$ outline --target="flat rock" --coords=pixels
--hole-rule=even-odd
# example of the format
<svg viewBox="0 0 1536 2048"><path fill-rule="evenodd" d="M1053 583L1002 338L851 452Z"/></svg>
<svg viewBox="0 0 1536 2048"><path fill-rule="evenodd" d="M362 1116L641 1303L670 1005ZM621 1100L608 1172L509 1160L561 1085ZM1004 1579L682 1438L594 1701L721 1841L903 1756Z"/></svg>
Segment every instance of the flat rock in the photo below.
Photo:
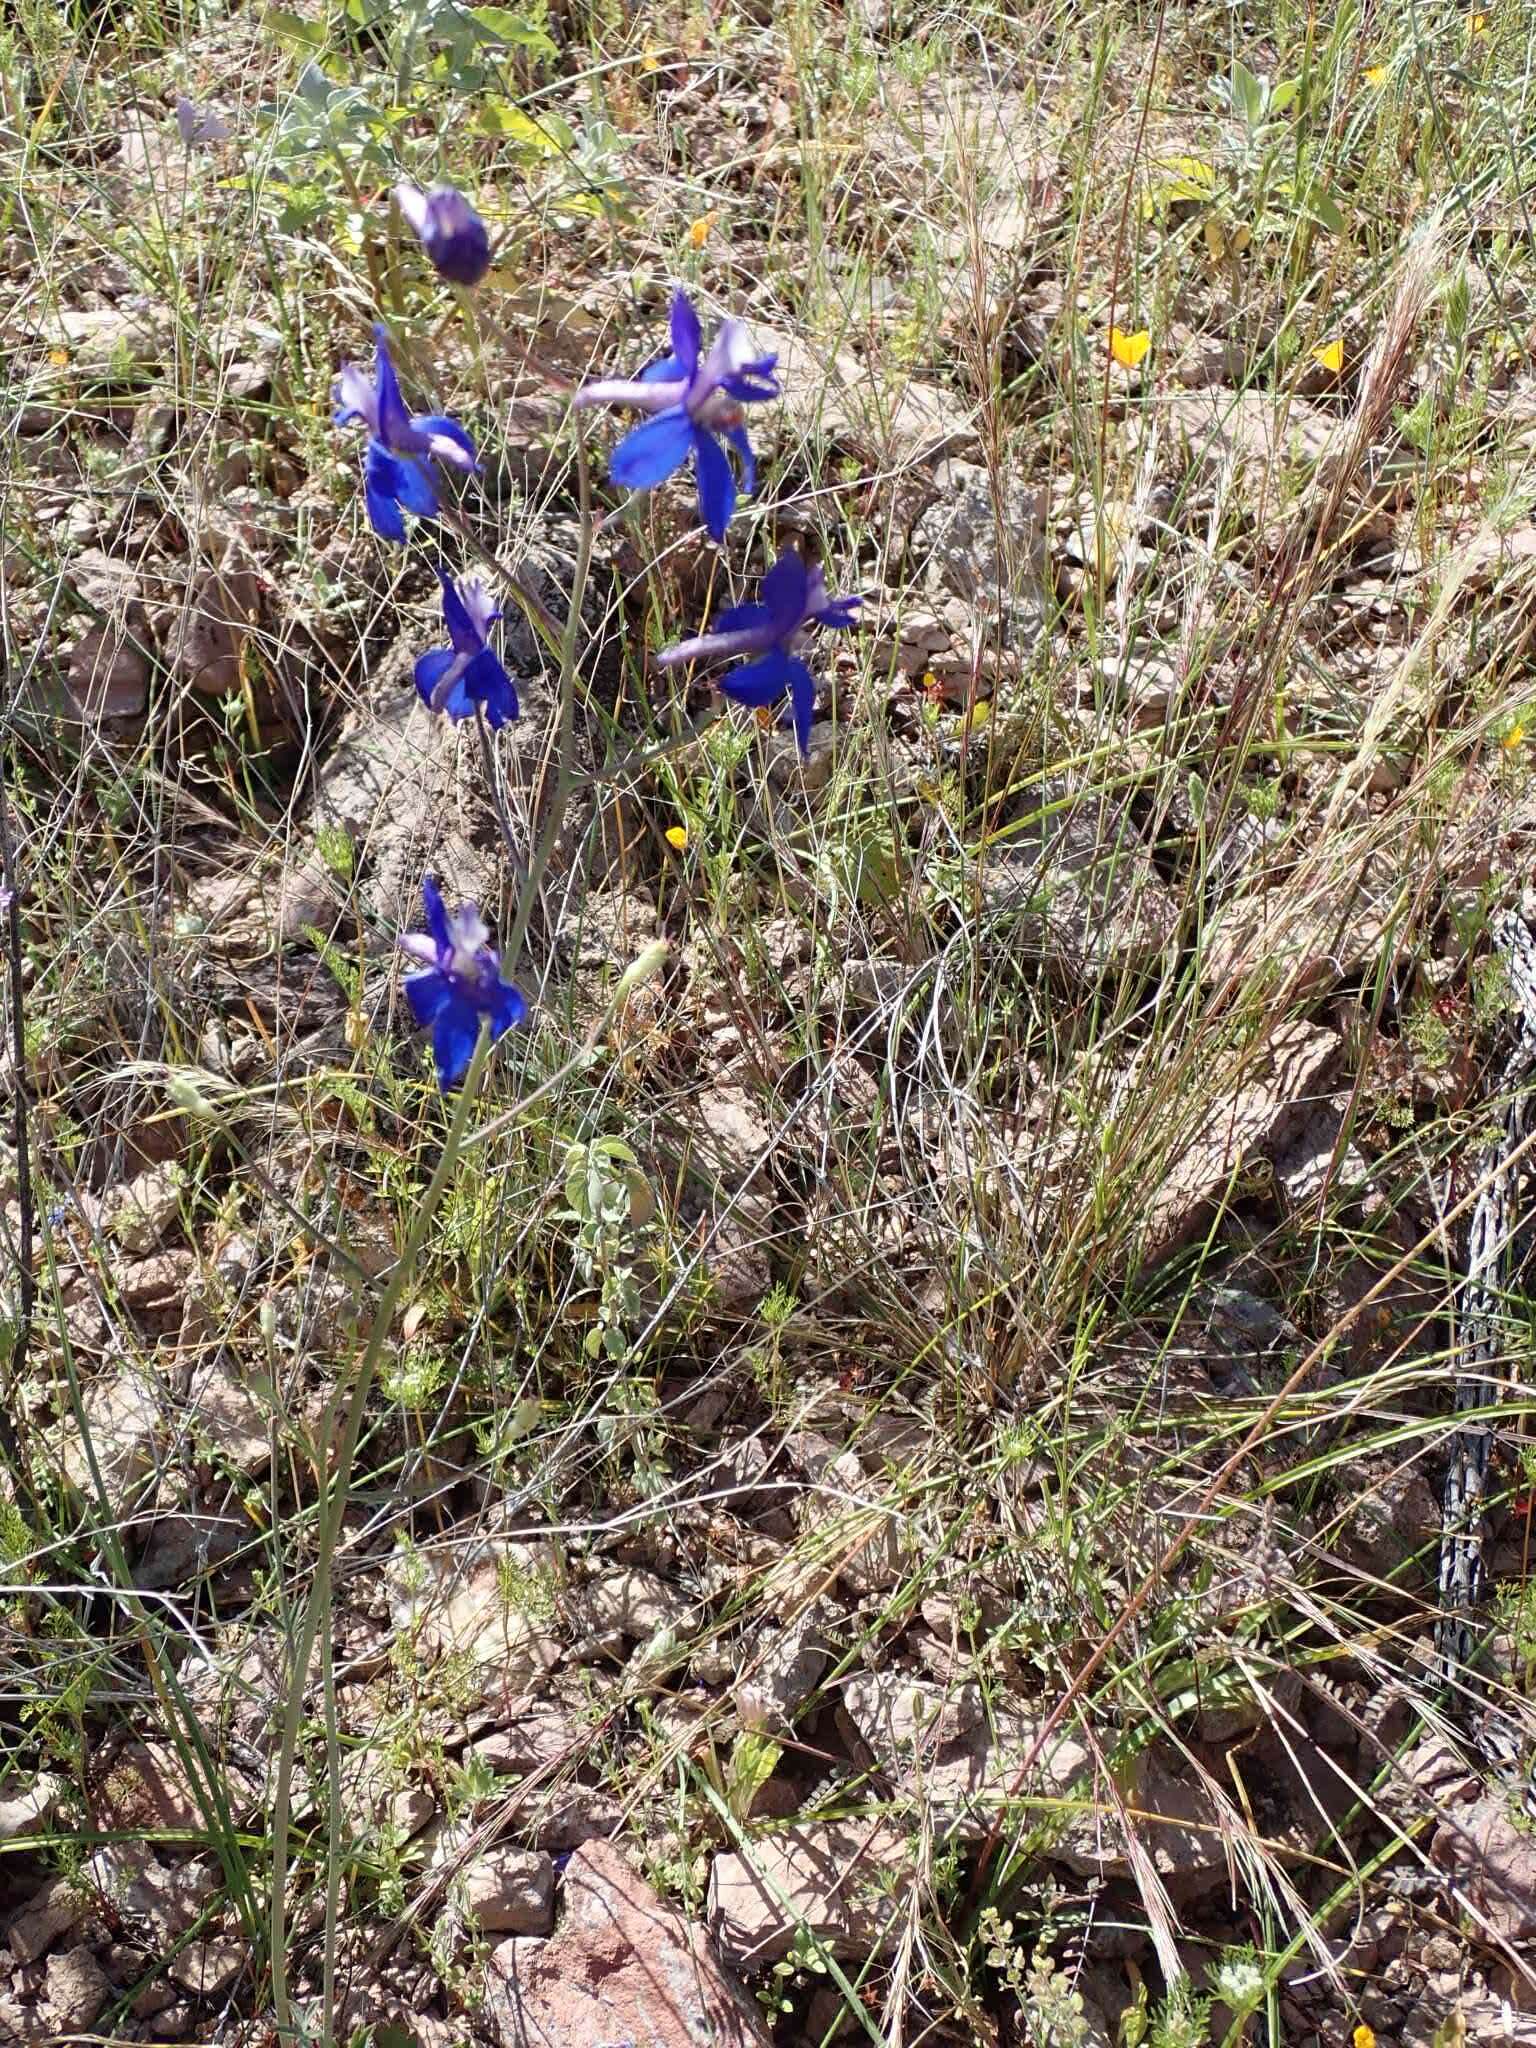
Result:
<svg viewBox="0 0 1536 2048"><path fill-rule="evenodd" d="M98 1795L97 1811L100 1825L116 1830L184 1832L199 1829L203 1824L202 1808L173 1747L165 1742L129 1744L115 1760Z"/></svg>
<svg viewBox="0 0 1536 2048"><path fill-rule="evenodd" d="M628 1568L596 1578L582 1588L581 1603L584 1621L595 1630L616 1629L632 1641L643 1642L664 1628L682 1635L691 1634L698 1620L694 1608L681 1591L644 1568Z"/></svg>
<svg viewBox="0 0 1536 2048"><path fill-rule="evenodd" d="M1192 1125L1176 1131L1162 1174L1148 1191L1142 1240L1142 1260L1150 1265L1181 1249L1227 1200L1246 1169L1262 1157L1271 1157L1296 1130L1310 1102L1326 1089L1339 1055L1339 1039L1335 1032L1291 1018L1231 1058L1224 1086L1216 1086L1205 1098Z"/></svg>
<svg viewBox="0 0 1536 2048"><path fill-rule="evenodd" d="M1506 1797L1497 1791L1457 1810L1435 1833L1430 1859L1441 1868L1451 1870L1470 1901L1501 1939L1518 1943L1536 1935L1536 1837L1514 1824Z"/></svg>
<svg viewBox="0 0 1536 2048"><path fill-rule="evenodd" d="M0 1784L0 1841L10 1841L39 1832L47 1825L64 1787L64 1780L45 1772L26 1784L13 1779Z"/></svg>
<svg viewBox="0 0 1536 2048"><path fill-rule="evenodd" d="M90 609L78 620L74 636L61 651L60 668L64 685L63 699L55 706L61 715L93 725L100 719L132 719L141 716L147 705L153 642L141 581L132 565L89 548L77 556L73 580L81 602ZM40 678L36 686L45 701L54 695Z"/></svg>
<svg viewBox="0 0 1536 2048"><path fill-rule="evenodd" d="M1283 891L1258 887L1233 893L1213 906L1202 938L1201 961L1202 976L1213 989L1238 988L1254 999L1267 992L1316 996L1364 971L1386 949L1395 960L1403 927L1395 912L1402 886L1402 867L1376 855L1321 881L1303 896L1298 882Z"/></svg>
<svg viewBox="0 0 1536 2048"><path fill-rule="evenodd" d="M112 1376L94 1382L83 1398L84 1431L71 1419L62 1424L59 1439L62 1468L67 1478L83 1492L93 1492L97 1472L109 1507L115 1513L124 1509L137 1485L152 1471L163 1419L163 1390L152 1372L126 1367Z"/></svg>
<svg viewBox="0 0 1536 2048"><path fill-rule="evenodd" d="M46 1966L46 1994L57 2024L64 2032L91 2027L112 1995L114 1989L90 1947L81 1945L67 1951L48 1956Z"/></svg>
<svg viewBox="0 0 1536 2048"><path fill-rule="evenodd" d="M693 1164L695 1171L728 1191L739 1189L759 1170L770 1149L773 1134L751 1095L740 1085L726 1085L705 1090L694 1101L690 1113Z"/></svg>
<svg viewBox="0 0 1536 2048"><path fill-rule="evenodd" d="M560 1643L542 1624L542 1599L531 1593L527 1604L518 1604L515 1590L521 1578L547 1574L549 1554L526 1543L487 1543L470 1556L419 1552L389 1567L390 1616L395 1631L415 1630L418 1649L428 1658L456 1657L477 1685L481 1699L492 1704L526 1694L559 1661Z"/></svg>
<svg viewBox="0 0 1536 2048"><path fill-rule="evenodd" d="M479 902L494 883L495 869L475 847L474 829L466 812L455 727L448 720L432 718L412 687L349 717L319 779L313 815L314 827L345 834L355 849L359 896L368 913L386 923L414 930L419 913L421 873L428 868L453 879L456 891Z"/></svg>
<svg viewBox="0 0 1536 2048"><path fill-rule="evenodd" d="M1338 1548L1343 1558L1373 1579L1393 1582L1417 1597L1422 1591L1425 1572L1434 1573L1433 1548L1441 1531L1441 1507L1425 1473L1411 1459L1390 1454L1357 1457L1351 1461ZM1403 1571L1418 1557L1418 1569L1406 1578Z"/></svg>
<svg viewBox="0 0 1536 2048"><path fill-rule="evenodd" d="M1336 433L1336 420L1300 399L1254 390L1240 392L1218 387L1207 387L1174 395L1156 409L1155 423L1162 435L1180 451L1189 467L1202 482L1212 486L1224 476L1251 469L1266 476L1278 466L1300 472L1312 469L1328 451Z"/></svg>
<svg viewBox="0 0 1536 2048"><path fill-rule="evenodd" d="M174 1162L167 1161L148 1167L131 1179L110 1188L102 1198L100 1208L102 1227L132 1255L143 1256L159 1246L178 1218L183 1177Z"/></svg>
<svg viewBox="0 0 1536 2048"><path fill-rule="evenodd" d="M708 1937L662 1900L612 1844L591 1841L573 1852L562 1885L563 1915L557 1933L546 1942L514 1937L493 1950L486 1970L483 2018L502 2048L591 2048L624 2042L659 2048L769 2048L771 2038L754 2005L718 1961Z"/></svg>
<svg viewBox="0 0 1536 2048"><path fill-rule="evenodd" d="M1055 1732L1037 1756L1041 1722L1009 1708L992 1706L976 1684L945 1687L921 1677L884 1672L862 1675L846 1684L839 1699L838 1720L855 1756L879 1769L895 1790L938 1836L973 1840L993 1828L1019 1799L1048 1797L1065 1817L1043 1856L1081 1876L1125 1877L1132 1871L1120 1809L1087 1748L1069 1733ZM1172 1885L1194 1891L1226 1870L1219 1810L1194 1769L1173 1754L1153 1749L1137 1757L1123 1804L1137 1816L1131 1823L1160 1875Z"/></svg>
<svg viewBox="0 0 1536 2048"><path fill-rule="evenodd" d="M186 1300L197 1270L196 1257L190 1250L174 1248L156 1252L122 1266L115 1277L125 1305L138 1311L151 1312L181 1307Z"/></svg>
<svg viewBox="0 0 1536 2048"><path fill-rule="evenodd" d="M939 1834L974 1839L988 1830L1011 1802L1025 1795L1077 1796L1092 1803L1094 1775L1090 1753L1072 1737L1057 1733L1025 1772L1039 1734L1039 1723L1011 1710L989 1709L982 1688L972 1683L948 1688L926 1679L885 1672L862 1675L846 1684L839 1698L838 1721L854 1751L881 1769L898 1793L920 1809ZM1058 1860L1068 1860L1082 1848L1075 1822L1064 1837L1067 1847ZM1096 1827L1089 1859L1099 1869L1101 1841Z"/></svg>
<svg viewBox="0 0 1536 2048"><path fill-rule="evenodd" d="M50 351L64 353L69 360L59 370L71 380L111 384L139 383L166 358L172 325L163 307L132 301L100 308L64 308L56 311L43 333Z"/></svg>
<svg viewBox="0 0 1536 2048"><path fill-rule="evenodd" d="M554 1871L549 1854L501 1845L476 1858L465 1871L461 1885L465 1918L482 1932L545 1936L552 1931L554 1908Z"/></svg>
<svg viewBox="0 0 1536 2048"><path fill-rule="evenodd" d="M709 1926L723 1954L736 1965L756 1971L790 1951L800 1925L839 1955L864 1958L894 1942L906 1914L906 1894L912 1881L914 1842L907 1832L884 1821L834 1821L822 1823L799 1823L753 1841L749 1852L717 1855L712 1865L708 1899Z"/></svg>
<svg viewBox="0 0 1536 2048"><path fill-rule="evenodd" d="M1150 851L1124 802L1092 792L1072 797L1043 790L1037 799L1042 815L1022 830L989 848L976 870L976 885L985 908L998 914L1011 945L1039 955L1070 976L1105 973L1147 965L1171 943L1180 919L1176 900L1155 869Z"/></svg>
<svg viewBox="0 0 1536 2048"><path fill-rule="evenodd" d="M773 334L754 326L754 337L763 349L777 352L777 374L785 395L778 411L795 434L818 437L877 465L883 471L926 465L977 451L974 411L949 392L927 382L874 369L850 351L823 347L801 334Z"/></svg>
<svg viewBox="0 0 1536 2048"><path fill-rule="evenodd" d="M750 1662L733 1687L733 1698L741 1722L747 1727L775 1734L785 1733L792 1727L799 1710L815 1690L831 1659L837 1613L828 1603L818 1603L782 1631L764 1641L754 1638Z"/></svg>
<svg viewBox="0 0 1536 2048"><path fill-rule="evenodd" d="M209 569L197 575L188 586L181 609L163 629L171 672L196 692L221 698L241 688L246 637L261 615L262 579L254 565L234 555L217 569Z"/></svg>
<svg viewBox="0 0 1536 2048"><path fill-rule="evenodd" d="M241 1943L229 1937L215 1937L191 1943L177 1954L167 1966L169 1975L178 1986L193 1996L205 1999L219 1998L229 1990L241 1973L246 1959L246 1950Z"/></svg>
<svg viewBox="0 0 1536 2048"><path fill-rule="evenodd" d="M931 1681L894 1671L864 1673L847 1681L838 1694L839 1721L850 1726L857 1740L876 1758L884 1761L921 1743L940 1747L985 1727L985 1711L980 1688L971 1684L948 1691Z"/></svg>
<svg viewBox="0 0 1536 2048"><path fill-rule="evenodd" d="M1020 598L1032 600L1038 613L1044 565L1045 502L1043 493L1010 477L1003 482L1000 525L998 497L985 467L949 461L940 474L941 495L917 518L910 546L926 555L929 580L993 618L1015 619Z"/></svg>
<svg viewBox="0 0 1536 2048"><path fill-rule="evenodd" d="M12 1954L23 1965L35 1962L62 1935L84 1918L90 1909L90 1899L80 1886L63 1878L55 1878L44 1884L28 1901L20 1913L11 1922L6 1934Z"/></svg>
<svg viewBox="0 0 1536 2048"><path fill-rule="evenodd" d="M581 1749L587 1738L581 1725L556 1708L530 1705L509 1718L507 1725L490 1731L470 1744L465 1756L478 1759L498 1773L522 1776L535 1769L555 1766Z"/></svg>
<svg viewBox="0 0 1536 2048"><path fill-rule="evenodd" d="M266 1469L271 1459L271 1428L268 1409L255 1392L236 1376L228 1357L220 1355L195 1374L189 1396L189 1406L195 1414L197 1426L223 1460L243 1476L252 1476Z"/></svg>
<svg viewBox="0 0 1536 2048"><path fill-rule="evenodd" d="M175 1588L220 1567L250 1540L250 1521L244 1514L192 1512L157 1515L133 1570L134 1584L145 1589Z"/></svg>

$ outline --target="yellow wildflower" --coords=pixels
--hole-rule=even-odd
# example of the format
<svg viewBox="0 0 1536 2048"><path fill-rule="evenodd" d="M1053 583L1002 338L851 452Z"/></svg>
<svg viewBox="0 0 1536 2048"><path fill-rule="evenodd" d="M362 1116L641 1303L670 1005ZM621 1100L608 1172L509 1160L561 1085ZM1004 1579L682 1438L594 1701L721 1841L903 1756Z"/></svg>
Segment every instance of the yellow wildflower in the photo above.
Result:
<svg viewBox="0 0 1536 2048"><path fill-rule="evenodd" d="M1133 369L1140 365L1150 349L1152 339L1150 330L1144 329L1129 334L1117 326L1112 326L1110 332L1110 347L1114 359L1122 368Z"/></svg>

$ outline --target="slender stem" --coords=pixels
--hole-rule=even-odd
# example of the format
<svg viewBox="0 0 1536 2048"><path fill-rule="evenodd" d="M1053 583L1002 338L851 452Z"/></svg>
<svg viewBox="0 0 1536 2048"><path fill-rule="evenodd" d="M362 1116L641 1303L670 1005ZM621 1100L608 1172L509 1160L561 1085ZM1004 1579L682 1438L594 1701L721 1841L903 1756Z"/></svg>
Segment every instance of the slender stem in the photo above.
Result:
<svg viewBox="0 0 1536 2048"><path fill-rule="evenodd" d="M328 1833L323 1942L321 2028L321 2040L328 2043L335 2038L333 2027L335 2011L337 1938L339 1906L343 1812L333 1638L329 1630L321 1638L321 1673L326 1752Z"/></svg>
<svg viewBox="0 0 1536 2048"><path fill-rule="evenodd" d="M341 1384L329 1405L318 1439L322 1445L335 1443L334 1474L328 1490L322 1489L319 1539L314 1576L299 1628L288 1675L288 1692L273 1788L269 1949L274 2023L280 2039L296 2039L288 1987L284 1922L293 1775L302 1722L305 1691L320 1623L329 1606L334 1561L349 1496L351 1471L372 1385L402 1297L412 1277L432 1219L447 1188L478 1091L490 1044L488 1027L482 1024L475 1054L462 1085L439 1162L415 1216L403 1250L376 1309L372 1329L352 1386L339 1438L335 1429L345 1394Z"/></svg>
<svg viewBox="0 0 1536 2048"><path fill-rule="evenodd" d="M594 533L590 478L585 442L578 433L576 452L580 524L569 608L560 645L556 778L543 830L534 849L504 954L507 972L514 973L524 945L542 881L557 844L569 799L575 784L574 753L577 658L582 636L583 608L592 559Z"/></svg>
<svg viewBox="0 0 1536 2048"><path fill-rule="evenodd" d="M476 698L474 708L482 761L500 831L519 883L526 884L527 873L507 806L500 768L486 721L483 702Z"/></svg>
<svg viewBox="0 0 1536 2048"><path fill-rule="evenodd" d="M19 888L16 872L6 762L0 757L0 879L4 892L5 942L11 1001L13 1088L13 1124L19 1218L18 1271L18 1314L7 1367L7 1386L0 1400L0 1449L11 1466L16 1483L22 1484L20 1448L14 1417L17 1404L10 1396L24 1378L35 1312L36 1284L33 1266L35 1219L29 1141L24 1004L24 961Z"/></svg>

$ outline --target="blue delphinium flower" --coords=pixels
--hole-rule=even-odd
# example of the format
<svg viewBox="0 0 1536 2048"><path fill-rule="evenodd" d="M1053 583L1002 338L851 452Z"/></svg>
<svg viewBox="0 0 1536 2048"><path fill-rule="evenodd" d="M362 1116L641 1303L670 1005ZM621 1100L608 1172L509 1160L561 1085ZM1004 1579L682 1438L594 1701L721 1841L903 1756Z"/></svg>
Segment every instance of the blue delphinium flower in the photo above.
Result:
<svg viewBox="0 0 1536 2048"><path fill-rule="evenodd" d="M476 704L482 705L488 722L494 730L520 715L514 684L500 659L488 643L488 627L503 616L479 579L466 577L455 584L440 572L444 620L452 643L451 648L430 650L416 661L414 672L416 686L426 706L457 721L473 714Z"/></svg>
<svg viewBox="0 0 1536 2048"><path fill-rule="evenodd" d="M386 329L381 324L374 329L377 346L376 372L373 380L355 364L345 363L335 386L335 425L361 421L370 429L364 464L365 498L370 524L385 539L403 541L406 536L402 508L420 517L431 517L439 510L438 488L424 458L440 461L470 472L478 467L473 444L464 429L448 416L408 414L389 353Z"/></svg>
<svg viewBox="0 0 1536 2048"><path fill-rule="evenodd" d="M720 678L719 687L731 699L754 708L771 705L788 693L796 739L802 757L807 754L816 691L811 673L797 651L806 641L813 626L852 627L861 600L856 596L830 599L820 566L808 567L796 551L785 550L761 582L761 602L733 606L719 616L712 631L664 650L656 658L666 667L692 660L719 660L744 655L756 656Z"/></svg>
<svg viewBox="0 0 1536 2048"><path fill-rule="evenodd" d="M525 1019L528 1007L518 989L500 978L500 963L488 929L474 904L465 903L449 914L435 879L429 875L423 881L427 934L402 934L399 943L410 957L423 963L423 970L405 978L404 989L418 1025L432 1028L434 1057L440 1085L445 1091L461 1082L473 1055L482 1016L489 1019L493 1041Z"/></svg>
<svg viewBox="0 0 1536 2048"><path fill-rule="evenodd" d="M464 287L478 284L491 265L490 239L485 224L461 192L450 186L438 186L425 193L413 184L403 182L395 187L394 198L401 214L420 239L428 259L442 277Z"/></svg>
<svg viewBox="0 0 1536 2048"><path fill-rule="evenodd" d="M741 491L750 496L756 481L755 459L743 423L743 406L779 397L781 389L773 375L776 355L758 355L741 322L726 319L707 354L702 352L702 329L690 299L680 289L673 298L670 317L672 352L631 379L601 380L584 386L575 396L576 405L616 404L631 406L655 415L630 431L615 448L610 465L611 480L625 488L650 489L672 476L692 454L696 468L700 514L715 541L722 541L736 502L737 484L721 439L729 443L741 460Z"/></svg>
<svg viewBox="0 0 1536 2048"><path fill-rule="evenodd" d="M228 121L215 110L200 107L184 94L179 94L175 103L175 116L182 142L188 149L198 144L210 145L230 139L233 132Z"/></svg>

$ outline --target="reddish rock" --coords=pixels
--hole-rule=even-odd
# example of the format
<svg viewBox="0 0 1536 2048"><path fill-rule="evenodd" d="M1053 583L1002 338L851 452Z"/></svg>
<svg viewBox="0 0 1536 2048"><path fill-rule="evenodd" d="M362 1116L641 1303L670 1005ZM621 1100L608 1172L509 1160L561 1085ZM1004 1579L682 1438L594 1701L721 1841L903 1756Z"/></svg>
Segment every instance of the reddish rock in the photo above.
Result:
<svg viewBox="0 0 1536 2048"><path fill-rule="evenodd" d="M1296 1019L1284 1022L1223 1063L1221 1079L1209 1079L1199 1114L1175 1134L1160 1176L1147 1193L1141 1252L1145 1264L1154 1265L1185 1246L1227 1201L1247 1170L1289 1144L1306 1118L1306 1106L1326 1091L1338 1058L1340 1040L1335 1033Z"/></svg>
<svg viewBox="0 0 1536 2048"><path fill-rule="evenodd" d="M553 1869L550 1855L503 1845L491 1849L470 1865L463 1878L464 1911L467 1918L479 1931L541 1936L550 1933L553 1916Z"/></svg>
<svg viewBox="0 0 1536 2048"><path fill-rule="evenodd" d="M485 2014L503 2048L546 2048L549 2043L579 2044L630 2041L652 2048L695 2048L704 2041L716 2048L769 2048L770 2039L751 2002L719 1963L706 1935L660 1899L613 1844L592 1840L573 1853L562 1886L563 1914L557 1933L547 1941L513 1937L494 1950L487 1969Z"/></svg>
<svg viewBox="0 0 1536 2048"><path fill-rule="evenodd" d="M839 1955L865 1958L895 1944L912 1882L913 1840L906 1830L882 1821L859 1820L796 1824L755 1840L747 1854L718 1854L713 1861L709 1891L709 1922L723 1952L735 1962L756 1968L788 1953L802 1924L821 1943Z"/></svg>
<svg viewBox="0 0 1536 2048"><path fill-rule="evenodd" d="M112 1830L179 1833L199 1831L203 1824L202 1806L174 1749L169 1744L144 1742L129 1745L116 1760L96 1799L99 1824Z"/></svg>
<svg viewBox="0 0 1536 2048"><path fill-rule="evenodd" d="M1507 1800L1496 1792L1456 1811L1442 1823L1432 1843L1432 1862L1453 1872L1465 1895L1497 1938L1521 1943L1536 1935L1536 1841L1513 1820Z"/></svg>

